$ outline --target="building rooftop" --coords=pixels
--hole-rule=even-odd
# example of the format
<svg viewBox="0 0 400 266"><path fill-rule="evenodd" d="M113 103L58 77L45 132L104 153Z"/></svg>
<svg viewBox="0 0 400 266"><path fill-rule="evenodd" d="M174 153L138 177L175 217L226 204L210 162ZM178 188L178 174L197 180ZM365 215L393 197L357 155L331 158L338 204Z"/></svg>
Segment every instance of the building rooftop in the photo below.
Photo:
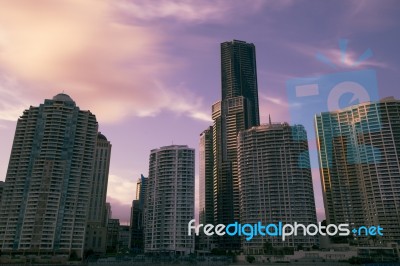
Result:
<svg viewBox="0 0 400 266"><path fill-rule="evenodd" d="M98 134L97 138L103 140L107 141L107 138L100 132L98 132Z"/></svg>
<svg viewBox="0 0 400 266"><path fill-rule="evenodd" d="M72 102L74 102L70 96L64 93L60 93L56 95L53 98L54 101Z"/></svg>

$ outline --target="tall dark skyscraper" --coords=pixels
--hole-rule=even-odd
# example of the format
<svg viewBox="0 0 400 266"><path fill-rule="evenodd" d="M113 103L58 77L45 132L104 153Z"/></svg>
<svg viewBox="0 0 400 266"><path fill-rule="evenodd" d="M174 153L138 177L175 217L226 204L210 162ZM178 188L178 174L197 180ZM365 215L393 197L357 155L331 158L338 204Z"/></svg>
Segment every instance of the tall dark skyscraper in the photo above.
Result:
<svg viewBox="0 0 400 266"><path fill-rule="evenodd" d="M143 212L146 195L147 182L148 178L141 175L141 176L137 183L135 200L132 201L130 221L130 238L129 243L130 241L129 247L137 252L142 252L144 248L144 238L143 240L144 229Z"/></svg>
<svg viewBox="0 0 400 266"><path fill-rule="evenodd" d="M213 167L214 163L213 154L213 140L212 136L213 132L213 127L211 126L204 131L200 134L199 153L199 220L201 224L214 224L214 200L213 177ZM200 234L199 239L199 248L203 250L210 250L214 247L214 243L213 238L204 234Z"/></svg>
<svg viewBox="0 0 400 266"><path fill-rule="evenodd" d="M258 91L257 76L256 61L255 48L254 44L247 43L243 41L235 40L232 41L221 43L221 69L222 101L242 96L250 102L250 105L247 103L244 121L246 128L249 128L260 124L259 113Z"/></svg>
<svg viewBox="0 0 400 266"><path fill-rule="evenodd" d="M18 120L8 168L2 202L0 208L0 246L2 251L9 253L74 254L81 258L83 252L93 172L94 154L96 147L97 130L98 126L95 115L88 111L82 111L67 94L59 94L51 99L46 99L44 103L37 107L32 106L23 112Z"/></svg>
<svg viewBox="0 0 400 266"><path fill-rule="evenodd" d="M213 175L214 189L214 213L215 223L227 224L240 220L239 193L237 162L237 136L240 131L259 125L259 117L258 94L255 52L255 45L241 41L234 40L221 44L221 56L222 100L216 103L212 107L212 117L214 121L213 128L213 145L214 167ZM225 236L218 238L218 246L223 249L236 250L240 248L240 240L233 237Z"/></svg>

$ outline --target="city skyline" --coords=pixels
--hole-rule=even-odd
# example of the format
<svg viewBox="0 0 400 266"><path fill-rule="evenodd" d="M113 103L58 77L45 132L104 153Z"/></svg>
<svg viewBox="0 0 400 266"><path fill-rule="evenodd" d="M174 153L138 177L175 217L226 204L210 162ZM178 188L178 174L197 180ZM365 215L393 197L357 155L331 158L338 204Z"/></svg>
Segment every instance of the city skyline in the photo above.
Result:
<svg viewBox="0 0 400 266"><path fill-rule="evenodd" d="M285 83L288 78L314 75L335 71L315 60L316 52L326 53L334 62L340 62L340 51L337 47L338 38L349 38L348 57L342 69L347 70L358 56L369 47L375 55L358 68L372 67L377 70L380 98L392 95L399 99L396 83L399 72L399 56L397 52L400 42L398 35L399 23L397 16L400 6L392 0L382 4L359 1L333 2L322 4L314 2L290 1L275 2L269 1L233 2L228 9L223 2L185 3L181 1L164 2L155 8L143 1L133 3L88 1L84 3L66 2L59 5L30 4L14 1L5 4L0 13L4 21L0 27L0 90L2 94L0 105L0 147L0 181L5 179L16 122L23 110L64 90L84 109L94 112L101 124L100 129L113 144L113 156L111 162L108 200L112 203L114 215L124 223L129 221L130 207L135 195L136 182L142 173L147 176L149 150L172 143L185 144L198 150L198 136L211 122L210 106L220 98L219 44L227 40L238 39L253 43L257 46L257 60L261 123L266 123L270 113L273 121L290 121L285 92ZM323 218L323 204L318 169L313 168L313 178L319 219ZM149 12L139 13L140 8L145 8ZM323 21L324 31L318 21ZM306 19L311 14L316 17Z"/></svg>

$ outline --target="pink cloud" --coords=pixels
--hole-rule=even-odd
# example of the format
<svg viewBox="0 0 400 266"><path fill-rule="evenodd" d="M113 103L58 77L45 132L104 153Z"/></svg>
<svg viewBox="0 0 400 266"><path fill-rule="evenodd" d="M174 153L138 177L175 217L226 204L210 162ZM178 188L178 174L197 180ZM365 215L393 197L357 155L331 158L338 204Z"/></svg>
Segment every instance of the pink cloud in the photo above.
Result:
<svg viewBox="0 0 400 266"><path fill-rule="evenodd" d="M130 223L130 209L132 207L128 204L122 203L118 200L110 196L107 196L107 203L108 201L111 205L112 213L112 218L116 219L120 219L120 224L126 225Z"/></svg>
<svg viewBox="0 0 400 266"><path fill-rule="evenodd" d="M18 1L3 3L0 13L1 20L0 29L0 70L24 85L17 87L24 102L29 101L33 103L49 98L63 90L72 96L82 109L89 109L95 113L101 122L117 122L129 116L153 116L164 110L168 110L186 115L194 119L207 120L208 115L200 97L177 85L166 85L165 78L185 65L179 58L173 58L162 49L168 37L157 27L129 25L118 23L115 10L110 1L90 1L59 1L56 6L52 1L39 1L35 4Z"/></svg>
<svg viewBox="0 0 400 266"><path fill-rule="evenodd" d="M369 48L365 46L364 50L356 51L351 45L350 41L347 46L345 59L346 60L342 61L341 56L341 51L337 43L333 43L327 47L319 47L307 44L297 43L287 43L285 44L288 48L293 50L300 54L307 56L311 59L316 60L316 55L318 54L322 55L328 59L338 68L356 68L369 67L390 68L390 66L386 63L376 60L372 57L368 58L368 59L357 64L357 62L362 54ZM320 65L323 65L322 61Z"/></svg>
<svg viewBox="0 0 400 266"><path fill-rule="evenodd" d="M164 19L168 18L183 22L206 23L226 23L234 21L262 10L262 8L266 6L270 9L279 9L284 8L290 5L295 1L291 0L271 1L253 0L231 1L227 4L225 0L205 0L201 1L189 0L164 0L158 1L156 5L154 3L144 0L131 1L123 0L115 3L120 12L134 20L148 21L151 20Z"/></svg>

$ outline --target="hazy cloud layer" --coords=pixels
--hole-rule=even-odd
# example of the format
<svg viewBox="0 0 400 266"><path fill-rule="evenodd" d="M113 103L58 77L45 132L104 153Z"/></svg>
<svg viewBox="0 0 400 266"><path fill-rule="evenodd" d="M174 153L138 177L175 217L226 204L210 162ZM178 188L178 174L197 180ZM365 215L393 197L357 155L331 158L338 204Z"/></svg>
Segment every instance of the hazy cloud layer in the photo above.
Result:
<svg viewBox="0 0 400 266"><path fill-rule="evenodd" d="M154 4L154 2L143 0L129 1L131 0L124 0L120 1L116 1L115 5L122 13L136 21L148 21L164 19L171 19L188 23L225 23L242 19L251 14L260 11L266 6L270 9L275 10L285 7L293 3L293 0L284 0L278 1L266 0L233 0L228 2L224 0L206 0L202 1L190 0L162 0Z"/></svg>
<svg viewBox="0 0 400 266"><path fill-rule="evenodd" d="M129 25L118 23L116 17L118 13L109 1L91 1L37 1L33 2L19 1L10 1L2 4L0 30L0 68L3 74L26 84L26 87L20 87L18 100L24 102L30 99L42 100L44 95L51 97L55 94L64 90L78 102L82 108L91 109L101 122L117 122L129 116L153 116L164 110L185 114L195 119L208 120L200 97L186 88L165 84L164 78L184 65L180 58L173 58L163 51L163 44L169 37L155 27ZM15 109L0 104L0 119L15 117ZM3 95L2 101L15 101L14 95ZM3 82L1 86L8 86Z"/></svg>

